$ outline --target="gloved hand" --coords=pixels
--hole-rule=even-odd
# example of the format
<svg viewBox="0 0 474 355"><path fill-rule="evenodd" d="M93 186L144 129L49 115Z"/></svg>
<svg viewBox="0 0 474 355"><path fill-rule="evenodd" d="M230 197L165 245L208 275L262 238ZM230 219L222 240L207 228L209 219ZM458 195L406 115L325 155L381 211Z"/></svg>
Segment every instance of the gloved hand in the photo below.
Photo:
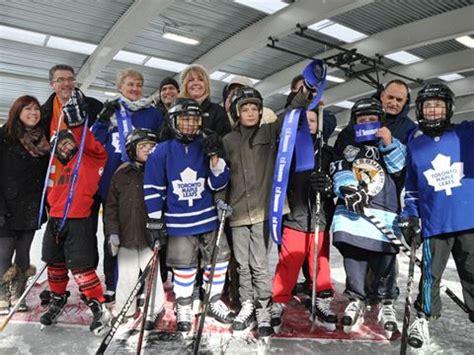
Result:
<svg viewBox="0 0 474 355"><path fill-rule="evenodd" d="M320 193L325 196L330 196L332 192L333 185L332 180L326 173L322 172L312 172L310 176L310 180L309 180L311 188L315 191Z"/></svg>
<svg viewBox="0 0 474 355"><path fill-rule="evenodd" d="M120 245L120 241L119 236L118 234L110 234L107 238L107 245L109 250L109 254L113 256L116 256L118 253Z"/></svg>
<svg viewBox="0 0 474 355"><path fill-rule="evenodd" d="M216 203L216 207L218 211L219 219L221 220L224 213L225 211L225 216L226 218L231 216L233 212L233 208L224 200L222 199L218 199L214 202Z"/></svg>
<svg viewBox="0 0 474 355"><path fill-rule="evenodd" d="M340 190L344 197L346 208L351 211L363 215L364 213L364 208L368 207L369 203L369 196L365 187L361 187L357 188L353 186L341 186Z"/></svg>
<svg viewBox="0 0 474 355"><path fill-rule="evenodd" d="M150 218L147 222L146 226L147 230L147 236L150 244L153 249L156 245L160 249L167 244L167 240L168 236L165 223L163 219L156 219Z"/></svg>
<svg viewBox="0 0 474 355"><path fill-rule="evenodd" d="M203 132L203 152L208 156L216 155L222 158L224 149L222 138L215 132L211 130L207 129L203 129L202 134Z"/></svg>
<svg viewBox="0 0 474 355"><path fill-rule="evenodd" d="M421 233L420 223L418 217L404 217L400 216L398 222L398 226L402 233L405 240L410 247L413 241L417 249L419 248L423 241L423 237Z"/></svg>
<svg viewBox="0 0 474 355"><path fill-rule="evenodd" d="M119 100L114 100L110 101L106 101L103 108L97 117L97 120L103 123L109 124L111 118L115 113L117 109L120 109L120 105L118 101Z"/></svg>
<svg viewBox="0 0 474 355"><path fill-rule="evenodd" d="M81 125L84 123L87 112L87 105L85 101L84 96L80 90L75 89L72 93L70 98L67 103L63 106L64 120L67 126L71 128L72 127L76 127Z"/></svg>

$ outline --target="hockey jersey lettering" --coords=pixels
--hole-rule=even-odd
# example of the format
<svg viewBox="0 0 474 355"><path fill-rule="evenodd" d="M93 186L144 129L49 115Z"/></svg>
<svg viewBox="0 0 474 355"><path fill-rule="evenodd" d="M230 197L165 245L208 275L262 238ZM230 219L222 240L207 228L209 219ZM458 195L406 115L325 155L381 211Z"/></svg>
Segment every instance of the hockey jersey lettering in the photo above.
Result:
<svg viewBox="0 0 474 355"><path fill-rule="evenodd" d="M211 170L209 158L202 153L202 139L199 138L189 143L186 150L184 144L174 139L160 143L148 159L145 170L144 188L145 196L145 201L150 218L160 218L164 215L169 236L185 236L201 234L217 229L217 213L214 204L213 192L224 188L227 184L229 177L229 170L221 158L217 169Z"/></svg>

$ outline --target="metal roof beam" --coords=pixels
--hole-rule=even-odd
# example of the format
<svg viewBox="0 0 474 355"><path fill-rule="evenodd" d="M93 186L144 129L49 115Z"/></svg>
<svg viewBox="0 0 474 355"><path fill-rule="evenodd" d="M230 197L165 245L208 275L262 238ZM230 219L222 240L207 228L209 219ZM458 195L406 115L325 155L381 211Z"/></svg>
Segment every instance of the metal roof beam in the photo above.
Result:
<svg viewBox="0 0 474 355"><path fill-rule="evenodd" d="M112 60L117 53L123 48L139 33L148 25L150 21L161 13L175 1L172 0L135 0L129 8L115 24L105 36L96 49L83 65L77 75L77 79L82 90L86 90L93 82L97 76Z"/></svg>
<svg viewBox="0 0 474 355"><path fill-rule="evenodd" d="M382 55L401 50L405 50L415 48L472 33L472 18L474 11L474 6L451 11L410 23L379 33L357 42L342 46L349 49L357 47L359 53L372 57L377 53ZM256 88L260 91L263 96L268 96L280 90L291 82L292 78L301 73L309 61L304 60L266 78L257 84ZM330 50L315 57L322 58L336 54L340 51L334 50ZM415 77L419 77L424 78L420 75L416 73ZM348 85L346 84L341 84L337 87Z"/></svg>

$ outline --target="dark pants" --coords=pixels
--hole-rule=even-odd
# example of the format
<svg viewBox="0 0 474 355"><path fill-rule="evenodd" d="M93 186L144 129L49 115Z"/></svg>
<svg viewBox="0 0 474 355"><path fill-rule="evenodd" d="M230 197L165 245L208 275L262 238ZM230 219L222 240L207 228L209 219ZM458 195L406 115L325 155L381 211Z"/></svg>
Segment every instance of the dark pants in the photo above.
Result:
<svg viewBox="0 0 474 355"><path fill-rule="evenodd" d="M371 288L376 291L375 296L378 300L387 299L393 299L391 292L393 288L394 276L391 272L396 260L396 254L375 252L359 248L345 243L337 246L345 260L343 261L346 274L346 288L344 292L350 299L358 299L366 301L367 297L366 290L367 290L366 277L368 270L371 269L373 273L373 278Z"/></svg>
<svg viewBox="0 0 474 355"><path fill-rule="evenodd" d="M8 230L5 236L0 236L0 279L12 264L13 255L15 254L14 263L23 271L27 270L30 265L30 248L35 232L36 231L16 231Z"/></svg>
<svg viewBox="0 0 474 355"><path fill-rule="evenodd" d="M419 294L416 301L415 306L417 310L434 319L440 316L442 307L440 293L440 283L450 255L453 255L463 292L463 297L467 307L472 313L474 310L474 230L468 230L460 232L433 236L424 240L423 247L423 263L422 274L419 286Z"/></svg>

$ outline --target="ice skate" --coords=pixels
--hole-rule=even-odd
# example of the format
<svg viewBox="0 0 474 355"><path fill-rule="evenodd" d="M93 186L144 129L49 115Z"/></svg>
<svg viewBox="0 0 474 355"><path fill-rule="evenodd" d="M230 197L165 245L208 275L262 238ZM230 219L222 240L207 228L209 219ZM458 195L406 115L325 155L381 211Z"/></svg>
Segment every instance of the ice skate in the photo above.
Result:
<svg viewBox="0 0 474 355"><path fill-rule="evenodd" d="M66 290L66 293L62 295L58 295L51 293L52 297L50 302L48 306L48 310L40 317L41 329L42 331L46 327L50 326L56 323L58 318L62 313L67 302L68 297L70 296L70 292Z"/></svg>
<svg viewBox="0 0 474 355"><path fill-rule="evenodd" d="M232 323L235 318L234 312L230 310L224 302L220 299L220 295L215 295L210 301L208 315L212 317L221 323L228 324Z"/></svg>
<svg viewBox="0 0 474 355"><path fill-rule="evenodd" d="M343 316L341 321L343 326L344 333L349 333L357 329L359 325L363 323L364 319L365 307L365 302L361 300L354 300L349 303L344 312L344 316Z"/></svg>
<svg viewBox="0 0 474 355"><path fill-rule="evenodd" d="M274 333L274 329L271 325L271 301L268 297L268 299L257 300L255 310L257 321L258 327L258 331L259 339L271 337Z"/></svg>
<svg viewBox="0 0 474 355"><path fill-rule="evenodd" d="M390 300L386 301L382 301L379 311L377 320L379 324L383 326L385 334L387 339L391 339L393 333L398 330L398 326L396 318L396 314L393 305L393 301Z"/></svg>
<svg viewBox="0 0 474 355"><path fill-rule="evenodd" d="M250 300L245 300L247 301L242 302L242 307L238 314L235 318L232 324L232 330L238 334L252 329L256 326L255 309L254 303Z"/></svg>
<svg viewBox="0 0 474 355"><path fill-rule="evenodd" d="M419 349L425 345L429 344L430 340L429 331L429 326L428 328L429 323L427 319L422 315L417 317L409 328L408 333L408 343L411 347Z"/></svg>
<svg viewBox="0 0 474 355"><path fill-rule="evenodd" d="M314 309L315 314L311 314L310 319L314 324L323 328L329 331L336 331L337 317L331 309L330 306L333 299L331 291L326 293L322 292L316 299Z"/></svg>
<svg viewBox="0 0 474 355"><path fill-rule="evenodd" d="M192 305L193 301L191 297L185 298L178 298L176 301L176 313L177 331L182 333L183 337L188 337L192 327L193 309Z"/></svg>
<svg viewBox="0 0 474 355"><path fill-rule="evenodd" d="M144 327L146 331L153 331L160 321L164 316L166 312L167 311L163 308L160 312L156 313L149 312L146 319L145 325Z"/></svg>
<svg viewBox="0 0 474 355"><path fill-rule="evenodd" d="M111 326L112 316L109 310L105 306L105 304L101 304L97 299L91 299L86 302L91 310L93 315L93 319L91 323L89 328L91 332L98 336L101 336L105 334Z"/></svg>
<svg viewBox="0 0 474 355"><path fill-rule="evenodd" d="M271 326L273 327L275 334L278 334L282 326L282 317L284 312L286 308L286 304L276 302L272 304L271 311Z"/></svg>

